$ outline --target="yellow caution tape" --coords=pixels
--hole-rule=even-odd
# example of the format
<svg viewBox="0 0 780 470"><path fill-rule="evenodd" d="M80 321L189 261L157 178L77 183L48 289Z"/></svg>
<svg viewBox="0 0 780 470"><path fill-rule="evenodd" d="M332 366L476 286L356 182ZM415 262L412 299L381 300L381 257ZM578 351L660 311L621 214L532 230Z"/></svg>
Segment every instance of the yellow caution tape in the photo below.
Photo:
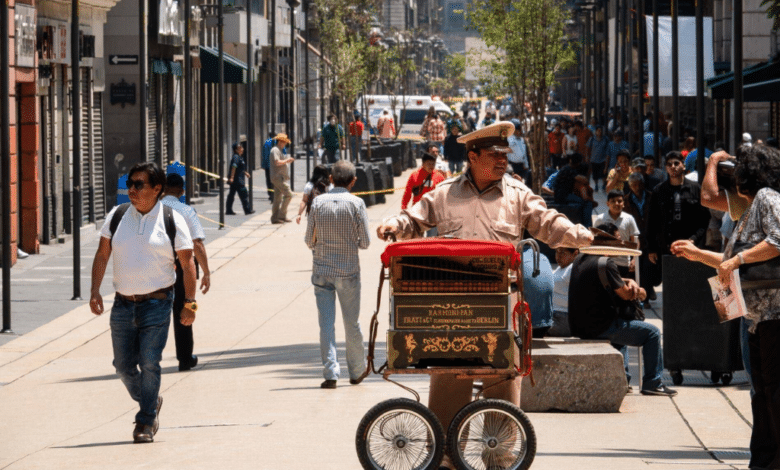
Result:
<svg viewBox="0 0 780 470"><path fill-rule="evenodd" d="M197 216L203 219L224 227L229 228L236 228L225 224L223 224L217 221L204 216L200 214L196 214L199 215Z"/></svg>

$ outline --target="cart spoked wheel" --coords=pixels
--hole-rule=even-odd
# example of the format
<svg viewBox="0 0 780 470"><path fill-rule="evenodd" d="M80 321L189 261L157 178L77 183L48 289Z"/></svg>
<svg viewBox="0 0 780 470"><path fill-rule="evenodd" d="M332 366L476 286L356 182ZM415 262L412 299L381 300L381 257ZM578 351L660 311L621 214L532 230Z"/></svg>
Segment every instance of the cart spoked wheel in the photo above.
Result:
<svg viewBox="0 0 780 470"><path fill-rule="evenodd" d="M682 384L683 382L683 377L682 370L670 370L669 372L672 379L673 384L678 386Z"/></svg>
<svg viewBox="0 0 780 470"><path fill-rule="evenodd" d="M362 467L367 470L437 470L443 458L444 448L444 430L437 417L425 406L415 401L404 398L397 398L378 403L368 411L359 424L356 437L357 453Z"/></svg>
<svg viewBox="0 0 780 470"><path fill-rule="evenodd" d="M506 401L497 399L482 399L470 403L460 410L453 420L448 431L447 442L448 451L456 468L460 470L507 470L528 469L534 460L536 449L536 436L531 422L520 408Z"/></svg>

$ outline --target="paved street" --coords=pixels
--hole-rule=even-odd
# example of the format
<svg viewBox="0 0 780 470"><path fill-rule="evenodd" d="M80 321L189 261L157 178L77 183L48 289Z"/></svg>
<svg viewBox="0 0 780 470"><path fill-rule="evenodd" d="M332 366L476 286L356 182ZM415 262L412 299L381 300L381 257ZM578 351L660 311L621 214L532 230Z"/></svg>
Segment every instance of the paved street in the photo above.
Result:
<svg viewBox="0 0 780 470"><path fill-rule="evenodd" d="M131 435L136 407L113 371L108 315L92 316L85 301L71 301L69 244L42 248L43 255L32 256L13 267L15 337L4 337L0 350L0 402L4 406L0 429L0 469L139 469L360 469L354 445L357 424L368 409L382 400L410 395L375 375L356 387L341 379L337 390L321 390L317 315L310 278L311 256L303 242L305 224L270 225L266 194L257 190L255 215L227 217L230 228L219 230L207 223L207 248L213 273L211 292L199 298L200 309L194 327L199 366L190 372L178 373L172 337L163 354L161 427L153 445L133 445ZM529 413L539 439L534 469L746 469L751 415L744 373L736 373L731 386L714 387L703 372L685 371L685 384L675 398L647 397L635 392L624 399L620 414ZM369 249L361 252L362 280L361 319L365 336L375 304L383 242L373 239ZM367 209L372 227L399 209L401 192L394 193L382 204ZM89 272L97 241L95 230L84 237L82 297L89 294ZM383 293L377 364L384 362L383 332L387 327L387 291ZM401 380L420 392L425 403L429 387L425 377L410 376ZM217 220L216 197L196 207L202 215ZM113 299L109 271L102 289L107 309ZM660 300L648 320L661 326ZM343 341L343 326L337 321L337 340ZM408 172L396 179L395 187L404 185ZM606 210L605 195L599 192L600 210ZM297 197L290 206L291 219L300 201ZM637 378L636 356L632 356L633 377ZM306 169L304 163L296 165L296 176ZM262 188L262 171L254 174ZM345 368L342 342L339 355Z"/></svg>

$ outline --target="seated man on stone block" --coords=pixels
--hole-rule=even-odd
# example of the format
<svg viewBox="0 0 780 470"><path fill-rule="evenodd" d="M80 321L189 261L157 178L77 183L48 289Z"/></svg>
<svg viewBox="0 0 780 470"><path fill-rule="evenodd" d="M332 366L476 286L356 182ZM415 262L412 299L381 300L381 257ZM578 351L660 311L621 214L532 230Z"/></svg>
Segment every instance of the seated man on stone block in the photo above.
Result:
<svg viewBox="0 0 780 470"><path fill-rule="evenodd" d="M662 384L663 363L659 329L650 323L637 319L637 312L634 303L645 299L646 293L634 280L621 278L618 266L610 257L580 253L574 261L570 279L568 312L571 334L582 339L608 339L612 345L624 355L627 377L629 384L627 346L643 346L644 373L641 393L647 395L674 396L678 393ZM604 224L596 228L619 238L619 229L613 224ZM600 245L598 236L594 241L594 245Z"/></svg>

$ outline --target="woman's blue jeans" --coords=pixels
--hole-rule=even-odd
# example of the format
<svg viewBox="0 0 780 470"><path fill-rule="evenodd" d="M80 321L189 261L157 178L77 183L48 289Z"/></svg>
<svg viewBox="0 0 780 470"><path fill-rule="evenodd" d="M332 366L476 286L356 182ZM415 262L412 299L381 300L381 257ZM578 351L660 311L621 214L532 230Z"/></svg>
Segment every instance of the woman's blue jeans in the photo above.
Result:
<svg viewBox="0 0 780 470"><path fill-rule="evenodd" d="M156 415L156 407L161 381L161 366L162 352L167 342L174 291L170 291L164 300L151 299L137 303L128 301L115 297L110 319L110 323L114 357L113 363L120 378L126 387L132 399L139 403L140 409L135 418L135 422L146 425L153 425Z"/></svg>

